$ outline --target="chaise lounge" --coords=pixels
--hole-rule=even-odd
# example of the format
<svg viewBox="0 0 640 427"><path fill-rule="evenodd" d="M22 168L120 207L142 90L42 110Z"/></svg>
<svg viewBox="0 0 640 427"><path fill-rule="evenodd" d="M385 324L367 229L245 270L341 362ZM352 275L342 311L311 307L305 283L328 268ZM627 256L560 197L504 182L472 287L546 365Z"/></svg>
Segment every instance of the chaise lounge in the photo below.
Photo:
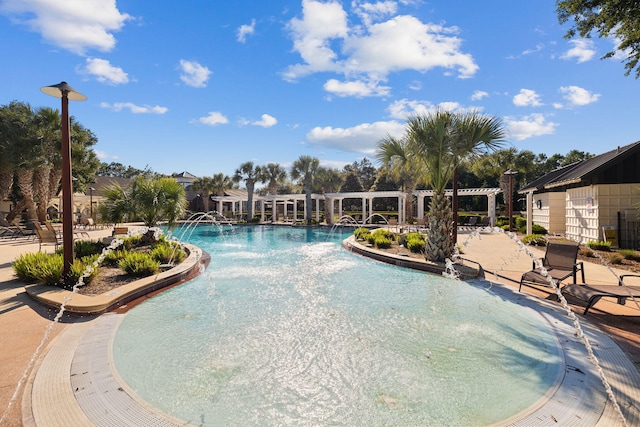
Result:
<svg viewBox="0 0 640 427"><path fill-rule="evenodd" d="M620 276L618 285L607 285L569 284L562 289L562 293L566 293L586 302L587 304L583 314L586 315L589 309L595 305L601 298L606 297L616 298L618 304L625 305L627 298L640 298L640 286L628 286L623 283L624 277L633 277L640 278L640 275L630 274Z"/></svg>
<svg viewBox="0 0 640 427"><path fill-rule="evenodd" d="M583 284L585 282L583 262L576 262L579 248L578 244L550 242L547 244L545 256L542 260L542 268L538 268L534 259L532 270L523 274L520 282L519 291L521 291L522 286L541 285L551 286L551 281L557 286L564 280L573 276L573 283L577 283L577 272L580 271ZM546 275L542 272L546 270Z"/></svg>

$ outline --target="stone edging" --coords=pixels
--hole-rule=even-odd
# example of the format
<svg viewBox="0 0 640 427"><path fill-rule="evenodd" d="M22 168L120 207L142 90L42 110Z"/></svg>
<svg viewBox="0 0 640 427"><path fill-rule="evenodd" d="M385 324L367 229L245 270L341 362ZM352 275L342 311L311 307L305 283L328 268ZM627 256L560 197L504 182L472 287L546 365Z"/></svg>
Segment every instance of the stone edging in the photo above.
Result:
<svg viewBox="0 0 640 427"><path fill-rule="evenodd" d="M184 244L189 254L185 260L173 268L155 275L146 277L111 290L100 295L94 296L75 294L70 291L39 284L25 286L26 293L32 298L48 306L59 308L64 303L66 312L84 315L100 314L114 309L144 295L184 280L192 274L197 273L201 263L208 263L208 257L204 257L203 251L194 245Z"/></svg>
<svg viewBox="0 0 640 427"><path fill-rule="evenodd" d="M353 235L343 240L342 245L346 250L383 262L405 268L410 268L440 275L446 271L445 265L409 257L405 255L392 254L372 247L363 245L356 240ZM478 278L484 278L484 272L481 266L475 262L460 258L462 262L472 263L477 264L472 267L463 263L456 263L457 272L462 280L466 280Z"/></svg>

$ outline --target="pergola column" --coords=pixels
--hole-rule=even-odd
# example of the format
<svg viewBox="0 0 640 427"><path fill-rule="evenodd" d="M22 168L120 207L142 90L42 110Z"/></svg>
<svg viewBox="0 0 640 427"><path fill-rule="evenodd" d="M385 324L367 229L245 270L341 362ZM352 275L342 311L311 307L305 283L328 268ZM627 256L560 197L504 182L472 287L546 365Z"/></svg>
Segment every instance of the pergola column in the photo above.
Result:
<svg viewBox="0 0 640 427"><path fill-rule="evenodd" d="M415 197L417 197L418 208L417 209L417 215L419 219L423 219L424 217L424 202L425 196L421 194L419 194Z"/></svg>
<svg viewBox="0 0 640 427"><path fill-rule="evenodd" d="M490 222L491 226L494 226L496 222L496 195L493 193L487 195L488 201L488 215L490 219Z"/></svg>

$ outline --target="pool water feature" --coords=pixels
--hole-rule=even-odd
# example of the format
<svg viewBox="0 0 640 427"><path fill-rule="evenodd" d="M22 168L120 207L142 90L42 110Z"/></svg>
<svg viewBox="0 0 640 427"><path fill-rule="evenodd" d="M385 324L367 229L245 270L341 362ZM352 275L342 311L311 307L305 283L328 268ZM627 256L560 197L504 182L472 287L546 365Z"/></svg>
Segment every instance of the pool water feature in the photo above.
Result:
<svg viewBox="0 0 640 427"><path fill-rule="evenodd" d="M535 312L505 301L501 296L467 283L387 265L349 253L339 245L348 234L316 228L253 226L220 229L200 225L188 240L211 254L211 265L199 278L163 293L131 310L125 317L112 343L114 362L121 377L142 399L162 410L188 422L203 425L485 425L501 421L537 403L554 384L564 366L555 337Z"/></svg>

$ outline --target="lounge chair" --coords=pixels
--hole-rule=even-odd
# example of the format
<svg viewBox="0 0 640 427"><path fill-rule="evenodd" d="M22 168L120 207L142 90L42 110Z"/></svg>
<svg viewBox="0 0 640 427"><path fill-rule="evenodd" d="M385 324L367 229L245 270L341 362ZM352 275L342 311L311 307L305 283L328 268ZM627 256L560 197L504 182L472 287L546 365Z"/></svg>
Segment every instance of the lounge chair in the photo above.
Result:
<svg viewBox="0 0 640 427"><path fill-rule="evenodd" d="M36 227L35 232L39 241L39 252L43 244L55 244L55 248L57 249L60 243L56 232L45 228Z"/></svg>
<svg viewBox="0 0 640 427"><path fill-rule="evenodd" d="M601 298L606 297L616 298L618 304L624 305L629 297L640 298L640 286L632 286L624 285L623 281L625 277L633 277L640 278L640 275L630 274L626 275L621 275L619 281L618 285L607 285L569 284L562 289L562 292L573 296L588 303L587 304L583 314L586 315L589 309L595 305Z"/></svg>
<svg viewBox="0 0 640 427"><path fill-rule="evenodd" d="M523 274L520 281L519 292L523 286L540 285L552 286L550 280L554 282L556 286L569 277L573 277L573 283L577 283L577 272L580 271L583 284L585 282L583 262L576 262L579 248L578 244L571 244L551 242L547 244L545 256L542 260L542 266L547 272L546 276L542 273L542 269L536 266L536 261L534 260L532 270Z"/></svg>

